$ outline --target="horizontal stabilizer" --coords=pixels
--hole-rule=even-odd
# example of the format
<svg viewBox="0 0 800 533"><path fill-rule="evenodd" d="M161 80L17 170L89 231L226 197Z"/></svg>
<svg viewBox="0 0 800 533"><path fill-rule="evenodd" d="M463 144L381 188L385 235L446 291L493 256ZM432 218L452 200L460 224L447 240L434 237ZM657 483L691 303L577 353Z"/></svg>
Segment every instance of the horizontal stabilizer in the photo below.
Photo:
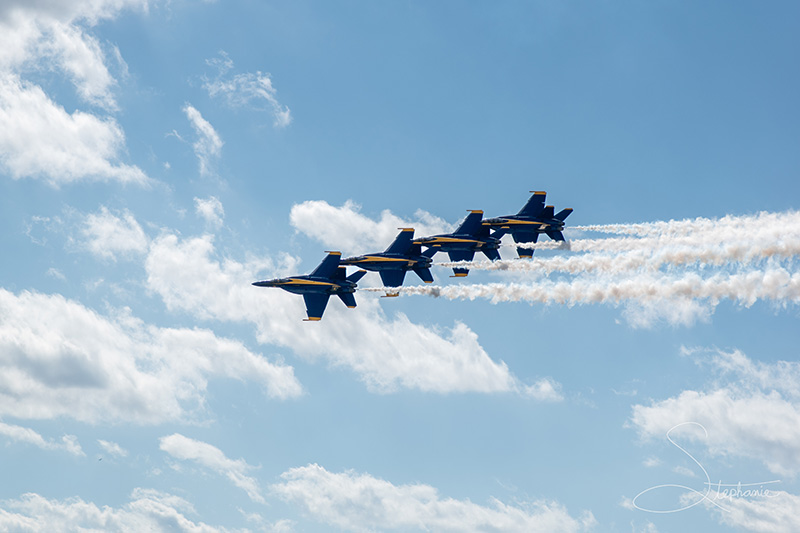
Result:
<svg viewBox="0 0 800 533"><path fill-rule="evenodd" d="M317 321L321 319L329 299L329 295L320 293L312 293L310 294L304 294L303 296L307 311L308 321Z"/></svg>
<svg viewBox="0 0 800 533"><path fill-rule="evenodd" d="M496 249L484 249L483 252L486 256L489 259L493 261L499 260L502 258L501 257L498 250Z"/></svg>
<svg viewBox="0 0 800 533"><path fill-rule="evenodd" d="M404 280L405 274L405 270L383 270L379 272L384 287L398 287L402 286Z"/></svg>
<svg viewBox="0 0 800 533"><path fill-rule="evenodd" d="M366 274L366 270L360 270L356 272L347 277L346 279L351 282L356 283Z"/></svg>
<svg viewBox="0 0 800 533"><path fill-rule="evenodd" d="M349 308L356 308L356 302L354 293L339 293L338 295L344 304Z"/></svg>
<svg viewBox="0 0 800 533"><path fill-rule="evenodd" d="M565 240L563 235L561 231L557 230L550 230L546 232L548 236L552 239L556 241L563 241Z"/></svg>
<svg viewBox="0 0 800 533"><path fill-rule="evenodd" d="M572 212L574 210L571 208L565 208L554 216L554 218L563 222Z"/></svg>
<svg viewBox="0 0 800 533"><path fill-rule="evenodd" d="M423 282L428 283L433 283L434 280L430 270L430 268L424 268L420 267L413 270L420 278Z"/></svg>
<svg viewBox="0 0 800 533"><path fill-rule="evenodd" d="M406 254L411 246L415 229L407 228L401 230L391 245L386 249L385 253Z"/></svg>

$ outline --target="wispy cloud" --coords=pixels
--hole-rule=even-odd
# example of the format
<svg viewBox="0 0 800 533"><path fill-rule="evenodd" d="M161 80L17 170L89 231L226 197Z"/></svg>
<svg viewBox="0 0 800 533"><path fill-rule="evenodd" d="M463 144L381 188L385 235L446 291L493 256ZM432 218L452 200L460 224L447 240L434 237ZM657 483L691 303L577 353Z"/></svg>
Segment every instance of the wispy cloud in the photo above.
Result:
<svg viewBox="0 0 800 533"><path fill-rule="evenodd" d="M210 444L183 436L177 433L160 439L160 449L177 459L193 461L225 477L237 487L245 491L252 500L261 503L266 503L258 484L255 479L246 474L255 468L241 459L237 460L230 459L218 448Z"/></svg>
<svg viewBox="0 0 800 533"><path fill-rule="evenodd" d="M16 499L0 500L0 530L10 531L165 531L220 533L231 530L223 527L216 527L190 519L188 515L197 515L194 507L187 501L180 497L151 489L135 488L130 497L130 501L117 508L85 501L80 498L68 498L64 500L49 499L36 493L27 493Z"/></svg>
<svg viewBox="0 0 800 533"><path fill-rule="evenodd" d="M585 511L578 517L572 517L564 506L554 501L541 500L511 505L495 500L488 506L441 496L435 487L422 484L395 485L388 481L365 474L349 471L333 473L315 463L304 467L294 468L281 475L282 481L271 486L271 491L287 501L301 506L317 520L328 526L350 531L362 532L380 530L491 531L547 532L552 533L565 532L574 533L591 530L597 523L591 512Z"/></svg>
<svg viewBox="0 0 800 533"><path fill-rule="evenodd" d="M771 472L782 475L796 475L800 470L800 363L789 361L770 363L755 362L739 351L728 351L714 350L692 351L692 355L702 365L709 365L720 377L703 390L686 390L671 398L634 406L630 422L643 439L662 438L672 427L685 422L696 422L707 428L707 435L686 432L685 437L700 443L713 455L745 457L761 461Z"/></svg>
<svg viewBox="0 0 800 533"><path fill-rule="evenodd" d="M40 434L32 429L0 422L0 434L16 442L21 442L34 445L44 450L56 450L65 451L73 455L80 456L86 456L74 435L65 435L61 438L61 442L56 442L51 440L47 440Z"/></svg>
<svg viewBox="0 0 800 533"><path fill-rule="evenodd" d="M98 443L105 452L111 456L124 458L128 456L128 451L115 442L105 441L107 440L98 439Z"/></svg>
<svg viewBox="0 0 800 533"><path fill-rule="evenodd" d="M102 205L100 211L86 216L81 231L83 243L91 253L100 258L116 260L119 255L138 254L146 252L149 240L139 224L130 212L125 210L118 216Z"/></svg>
<svg viewBox="0 0 800 533"><path fill-rule="evenodd" d="M195 132L197 139L192 145L199 162L199 173L204 176L212 174L214 164L221 154L223 142L218 134L210 123L202 117L201 113L195 108L189 104L186 104L183 109Z"/></svg>
<svg viewBox="0 0 800 533"><path fill-rule="evenodd" d="M208 91L210 96L224 98L228 104L234 107L253 107L258 108L262 105L266 104L274 119L273 126L280 128L288 126L292 120L290 109L277 101L277 92L272 83L271 74L258 71L252 73L232 74L234 63L224 51L219 53L218 57L207 60L207 64L215 68L217 72L213 79L205 77L203 81L203 87Z"/></svg>
<svg viewBox="0 0 800 533"><path fill-rule="evenodd" d="M214 227L219 227L222 225L224 218L224 209L222 204L216 197L212 196L206 199L203 199L195 197L194 200L196 214L205 220L210 225Z"/></svg>

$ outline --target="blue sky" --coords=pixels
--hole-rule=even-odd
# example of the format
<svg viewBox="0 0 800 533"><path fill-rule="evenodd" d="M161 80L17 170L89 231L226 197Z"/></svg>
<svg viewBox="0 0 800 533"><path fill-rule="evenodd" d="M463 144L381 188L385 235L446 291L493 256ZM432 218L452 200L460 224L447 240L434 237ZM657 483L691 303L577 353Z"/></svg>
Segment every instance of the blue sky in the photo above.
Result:
<svg viewBox="0 0 800 533"><path fill-rule="evenodd" d="M0 4L0 279L0 529L14 530L393 531L795 531L800 529L800 365L797 361L800 235L798 17L795 3L690 2L214 2L99 0L65 4L11 0ZM399 299L359 290L354 311L333 300L320 323L307 323L301 297L251 286L251 281L310 272L330 249L349 255L385 249L402 226L421 236L449 231L472 208L489 217L515 213L533 190L545 190L556 209L575 208L568 221L569 251L541 245L530 262L517 260L506 236L500 264L477 258L468 278L451 279L449 267L434 266L438 298L411 275ZM379 276L369 273L358 286L380 288Z"/></svg>

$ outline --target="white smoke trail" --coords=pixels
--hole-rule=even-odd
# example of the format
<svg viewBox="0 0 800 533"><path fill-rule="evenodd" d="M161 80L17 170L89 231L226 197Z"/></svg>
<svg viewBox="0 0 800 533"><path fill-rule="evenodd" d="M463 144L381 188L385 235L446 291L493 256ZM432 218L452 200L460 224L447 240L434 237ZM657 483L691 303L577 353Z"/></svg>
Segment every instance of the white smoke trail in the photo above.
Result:
<svg viewBox="0 0 800 533"><path fill-rule="evenodd" d="M650 224L667 232L656 236L574 240L569 242L569 251L585 255L546 257L533 260L503 260L490 263L485 261L436 263L441 266L530 273L542 275L558 272L577 274L584 272L619 273L640 269L651 271L658 270L665 266L681 266L698 264L704 268L710 266L720 267L734 263L741 265L772 259L787 259L800 254L800 212L777 213L764 213L751 217L726 217L717 221L675 221ZM563 243L544 243L519 245L526 248L563 248ZM692 224L695 230L687 234L676 230Z"/></svg>
<svg viewBox="0 0 800 533"><path fill-rule="evenodd" d="M782 267L773 267L764 271L754 270L737 274L718 273L706 279L696 273L687 273L681 276L661 274L642 274L616 281L600 278L577 279L555 282L549 280L534 284L499 283L472 285L424 286L402 287L398 290L403 294L418 294L451 299L487 299L494 303L520 301L568 305L599 303L621 304L627 301L673 301L687 299L705 299L714 305L727 298L748 308L761 299L787 303L800 303L800 273L791 273ZM365 291L380 291L384 289L369 288Z"/></svg>
<svg viewBox="0 0 800 533"><path fill-rule="evenodd" d="M782 213L761 212L755 215L734 216L730 215L717 219L701 218L651 222L643 223L577 226L573 227L574 230L592 231L639 236L675 236L698 232L707 232L725 228L740 229L755 225L765 227L771 226L778 222L797 224L797 220L800 216L798 212L791 211Z"/></svg>

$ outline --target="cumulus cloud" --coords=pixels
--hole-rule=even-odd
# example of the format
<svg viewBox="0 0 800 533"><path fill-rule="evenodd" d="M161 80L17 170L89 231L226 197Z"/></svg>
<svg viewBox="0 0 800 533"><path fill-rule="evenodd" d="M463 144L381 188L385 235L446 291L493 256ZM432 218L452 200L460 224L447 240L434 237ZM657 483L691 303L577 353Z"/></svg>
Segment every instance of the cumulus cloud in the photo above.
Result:
<svg viewBox="0 0 800 533"><path fill-rule="evenodd" d="M19 499L0 500L0 529L7 531L45 531L49 532L96 531L164 531L216 533L236 530L213 526L191 519L186 515L197 515L196 511L189 502L180 497L150 489L136 488L132 493L129 502L118 508L97 505L78 498L70 498L63 500L50 499L35 493L23 494Z"/></svg>
<svg viewBox="0 0 800 533"><path fill-rule="evenodd" d="M255 382L263 386L268 396L282 399L302 394L301 386L294 376L292 367L270 361L247 350L240 342L218 337L210 330L165 328L148 325L124 311L112 317L102 316L76 302L57 295L48 295L24 291L17 295L0 288L0 414L25 419L48 419L63 416L91 423L122 421L146 424L190 418L201 414L208 380L213 377L224 377Z"/></svg>
<svg viewBox="0 0 800 533"><path fill-rule="evenodd" d="M218 227L222 225L224 218L224 209L222 204L216 197L212 196L206 199L203 199L195 197L194 200L196 214L206 221L210 225L214 227Z"/></svg>
<svg viewBox="0 0 800 533"><path fill-rule="evenodd" d="M710 355L704 351L699 360L709 365L723 378L727 376L730 380L717 381L706 390L687 390L672 398L634 406L630 422L643 438L661 438L674 426L687 422L701 424L707 431L707 436L696 432L681 433L685 438L703 444L712 455L745 457L761 461L771 472L781 475L796 475L800 470L800 363L784 361L769 363L754 362L739 351L711 350Z"/></svg>
<svg viewBox="0 0 800 533"><path fill-rule="evenodd" d="M743 530L761 533L792 533L800 531L800 496L783 491L772 491L768 494L763 496L749 497L728 497L718 501L725 507L724 511L708 502L703 502L706 506L722 524Z"/></svg>
<svg viewBox="0 0 800 533"><path fill-rule="evenodd" d="M383 250L391 244L398 232L398 228L414 227L416 237L420 237L453 231L454 225L419 209L411 219L404 219L387 210L383 210L379 220L376 221L360 213L361 206L349 200L339 207L333 206L324 201L307 201L293 206L290 215L290 222L295 229L333 249L344 251L349 254L367 253Z"/></svg>
<svg viewBox="0 0 800 533"><path fill-rule="evenodd" d="M103 205L98 213L93 213L86 216L81 231L84 240L84 244L89 251L96 256L105 259L116 260L118 255L140 254L146 252L148 245L148 239L141 227L131 213L127 210L123 210L119 216L110 212L108 208Z"/></svg>
<svg viewBox="0 0 800 533"><path fill-rule="evenodd" d="M508 505L494 499L488 507L465 500L441 497L436 488L422 484L396 485L368 474L361 474L351 471L333 473L314 463L304 467L293 468L281 475L282 481L271 486L271 491L287 501L301 506L317 520L329 526L349 531L363 532L379 530L494 531L545 532L551 533L588 531L597 523L591 512L585 511L577 518L569 514L565 507L556 502L543 500L514 505Z"/></svg>
<svg viewBox="0 0 800 533"><path fill-rule="evenodd" d="M211 97L223 97L232 107L241 107L245 106L258 108L262 105L266 105L274 118L273 126L280 128L288 126L292 120L290 109L277 101L277 92L272 83L271 74L261 72L237 74L230 75L230 71L234 68L233 62L223 50L218 57L207 60L206 63L216 69L217 73L213 79L204 78L203 85Z"/></svg>
<svg viewBox="0 0 800 533"><path fill-rule="evenodd" d="M213 445L186 437L178 433L160 438L160 449L177 459L193 461L225 477L237 487L245 491L254 502L265 503L258 484L255 479L246 474L255 467L247 464L243 459L236 460L228 459L221 450Z"/></svg>
<svg viewBox="0 0 800 533"><path fill-rule="evenodd" d="M140 168L119 162L125 146L124 132L112 117L101 118L92 113L78 110L70 113L46 94L42 88L24 79L21 75L28 70L45 66L65 75L75 86L78 96L87 103L109 111L117 109L112 90L116 82L106 66L106 59L99 41L85 30L100 20L115 17L122 8L147 6L144 0L128 1L26 2L14 0L0 4L0 166L13 178L39 178L55 186L82 180L113 181L143 185L151 182Z"/></svg>
<svg viewBox="0 0 800 533"><path fill-rule="evenodd" d="M259 272L267 271L267 278L297 273L289 271L288 264L278 265L267 259L241 263L230 259L220 262L214 258L213 237L206 236L181 240L174 234L164 234L153 241L145 263L148 288L159 294L169 309L187 311L201 318L250 323L256 325L258 341L289 347L299 355L309 359L324 359L335 365L347 366L356 372L371 390L389 392L400 387L439 392L473 391L488 392L519 391L520 385L504 363L493 361L481 346L475 333L463 323L457 323L449 330L415 324L401 313L390 319L385 316L376 298L360 297L358 309L346 309L337 301L331 302L321 322L313 324L300 321L305 316L302 298L280 290L251 287Z"/></svg>
<svg viewBox="0 0 800 533"><path fill-rule="evenodd" d="M223 142L218 134L211 124L203 118L201 114L197 109L187 103L183 109L195 132L197 139L193 146L194 151L199 161L199 171L201 175L210 175L214 164L221 154Z"/></svg>
<svg viewBox="0 0 800 533"><path fill-rule="evenodd" d="M34 445L44 450L56 450L65 451L73 455L80 456L86 456L74 435L63 435L60 442L55 442L51 440L47 440L40 434L32 429L0 422L0 434L16 442L21 442Z"/></svg>

